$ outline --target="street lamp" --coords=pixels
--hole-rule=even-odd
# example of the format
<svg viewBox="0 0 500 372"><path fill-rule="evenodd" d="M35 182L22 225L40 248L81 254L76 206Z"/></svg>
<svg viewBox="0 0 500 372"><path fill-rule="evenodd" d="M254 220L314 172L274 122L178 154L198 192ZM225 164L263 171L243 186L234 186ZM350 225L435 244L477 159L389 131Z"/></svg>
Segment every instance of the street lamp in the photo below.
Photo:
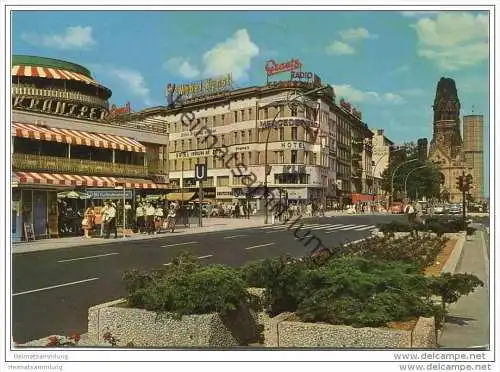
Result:
<svg viewBox="0 0 500 372"><path fill-rule="evenodd" d="M268 207L267 203L268 195L268 175L270 172L270 168L268 162L268 147L271 129L276 129L274 125L281 111L282 110L278 110L271 123L268 129L265 145L264 161L265 169L264 189L265 207L265 224L268 224ZM314 93L327 89L329 87L328 85L294 96L293 98L289 98L284 102L291 107L294 105L300 105L304 107L306 104L302 98ZM277 101L258 107L261 108L276 105L283 101Z"/></svg>
<svg viewBox="0 0 500 372"><path fill-rule="evenodd" d="M415 159L417 158L413 159L403 162L396 167L392 174L391 181L391 185L390 202L388 207L392 204L393 200L394 188L394 178L397 171L400 167L406 164L413 163L411 162L419 161L419 159Z"/></svg>
<svg viewBox="0 0 500 372"><path fill-rule="evenodd" d="M114 188L119 190L122 189L123 191L123 213L122 211L123 216L123 220L122 237L125 238L126 238L125 232L126 222L126 218L125 203L126 193L125 195L126 190L125 183L121 183L123 184L116 184L118 185Z"/></svg>
<svg viewBox="0 0 500 372"><path fill-rule="evenodd" d="M415 171L419 169L421 169L427 167L427 165L424 165L417 167L409 171L407 175L405 177L404 184L404 188L405 198L407 195L407 181L409 176Z"/></svg>

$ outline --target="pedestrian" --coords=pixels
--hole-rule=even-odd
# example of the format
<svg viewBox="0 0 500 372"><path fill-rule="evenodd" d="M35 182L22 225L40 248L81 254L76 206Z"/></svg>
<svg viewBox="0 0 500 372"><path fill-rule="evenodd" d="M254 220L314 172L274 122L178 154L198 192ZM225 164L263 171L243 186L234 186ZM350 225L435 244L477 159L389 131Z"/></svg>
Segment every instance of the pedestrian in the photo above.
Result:
<svg viewBox="0 0 500 372"><path fill-rule="evenodd" d="M89 231L93 228L94 220L94 212L92 207L88 207L85 212L84 217L82 221L82 226L84 230L84 237L86 238L90 238Z"/></svg>
<svg viewBox="0 0 500 372"><path fill-rule="evenodd" d="M106 211L107 210L109 205L108 206L109 201L105 201L104 205L103 206L100 210L100 219L99 217L100 225L100 237L104 237L105 231L107 228L107 223L105 219L105 215Z"/></svg>
<svg viewBox="0 0 500 372"><path fill-rule="evenodd" d="M162 227L164 214L163 207L159 204L158 204L155 211L155 234L160 233Z"/></svg>
<svg viewBox="0 0 500 372"><path fill-rule="evenodd" d="M408 221L410 225L413 225L415 222L415 217L416 215L415 210L412 204L410 202L406 205L405 209L405 213L407 216Z"/></svg>
<svg viewBox="0 0 500 372"><path fill-rule="evenodd" d="M146 216L146 230L148 234L153 234L154 230L154 217L156 209L151 203L147 203L146 208L145 214Z"/></svg>
<svg viewBox="0 0 500 372"><path fill-rule="evenodd" d="M112 231L114 233L114 236L115 240L118 236L117 237L116 216L116 206L114 203L110 202L108 205L104 215L104 220L107 226L106 225L106 229L105 238L108 239Z"/></svg>
<svg viewBox="0 0 500 372"><path fill-rule="evenodd" d="M144 231L144 213L145 213L143 204L141 203L139 203L136 209L136 224L137 232L139 233L143 233Z"/></svg>

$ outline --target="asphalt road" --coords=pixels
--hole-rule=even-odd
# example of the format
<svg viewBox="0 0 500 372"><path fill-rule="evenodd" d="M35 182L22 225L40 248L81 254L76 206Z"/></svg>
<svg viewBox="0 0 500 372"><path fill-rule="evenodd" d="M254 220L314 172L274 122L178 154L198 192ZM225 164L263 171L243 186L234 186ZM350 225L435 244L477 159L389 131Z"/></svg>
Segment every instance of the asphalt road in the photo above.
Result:
<svg viewBox="0 0 500 372"><path fill-rule="evenodd" d="M15 342L22 343L54 334L69 335L74 332L83 333L87 332L87 312L89 307L125 296L126 292L122 280L123 272L131 269L148 270L161 267L183 250L191 251L205 264L218 263L236 267L253 260L286 254L301 256L307 253L303 243L295 238L293 231L300 223L290 230L283 226L271 226L178 236L173 233L154 239L130 242L119 240L113 243L16 254L12 256L12 334ZM310 219L303 222L306 226L298 234L302 236L308 229L327 246L331 246L368 237L376 224L404 218L400 216L361 215Z"/></svg>

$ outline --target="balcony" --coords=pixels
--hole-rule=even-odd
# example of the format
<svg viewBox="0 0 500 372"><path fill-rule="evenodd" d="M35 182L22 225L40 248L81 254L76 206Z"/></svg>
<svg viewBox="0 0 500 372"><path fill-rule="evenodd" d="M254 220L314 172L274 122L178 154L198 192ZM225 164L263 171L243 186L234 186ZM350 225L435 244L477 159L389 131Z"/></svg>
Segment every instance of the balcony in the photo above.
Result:
<svg viewBox="0 0 500 372"><path fill-rule="evenodd" d="M87 95L82 94L78 92L74 92L52 89L42 89L23 86L19 86L13 85L11 89L12 97L20 96L41 98L39 97L48 98L52 98L56 100L58 99L76 101L81 103L108 109L109 105L108 101L93 96Z"/></svg>
<svg viewBox="0 0 500 372"><path fill-rule="evenodd" d="M29 171L41 171L59 173L82 174L86 175L121 176L142 178L151 175L146 166L132 165L106 162L55 157L25 154L12 154L12 166L14 170Z"/></svg>

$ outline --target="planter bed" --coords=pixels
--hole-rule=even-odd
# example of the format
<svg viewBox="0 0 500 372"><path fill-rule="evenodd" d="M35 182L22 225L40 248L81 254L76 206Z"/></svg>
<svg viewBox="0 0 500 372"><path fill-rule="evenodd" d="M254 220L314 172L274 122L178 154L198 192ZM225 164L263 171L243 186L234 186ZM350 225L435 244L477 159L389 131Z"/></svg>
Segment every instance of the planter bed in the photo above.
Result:
<svg viewBox="0 0 500 372"><path fill-rule="evenodd" d="M227 348L245 345L258 339L255 314L243 308L232 312L228 316L223 316L217 313L194 315L185 315L179 318L175 318L169 314L158 314L152 311L141 309L130 308L126 306L126 300L122 299L88 308L88 333L89 341L95 344L102 342L103 333L110 332L118 341L118 346L125 346L130 342L136 347L208 347Z"/></svg>

